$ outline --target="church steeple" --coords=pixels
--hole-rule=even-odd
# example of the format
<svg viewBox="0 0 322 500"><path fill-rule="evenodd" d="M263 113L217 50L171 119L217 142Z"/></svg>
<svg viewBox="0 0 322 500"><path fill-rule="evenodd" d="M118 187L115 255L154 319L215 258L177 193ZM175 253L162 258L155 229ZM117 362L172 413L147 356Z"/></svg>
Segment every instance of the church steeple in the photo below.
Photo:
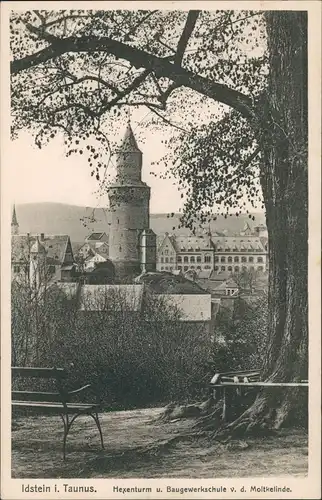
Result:
<svg viewBox="0 0 322 500"><path fill-rule="evenodd" d="M19 232L19 225L17 220L15 204L14 203L12 215L11 228L12 234L18 234Z"/></svg>

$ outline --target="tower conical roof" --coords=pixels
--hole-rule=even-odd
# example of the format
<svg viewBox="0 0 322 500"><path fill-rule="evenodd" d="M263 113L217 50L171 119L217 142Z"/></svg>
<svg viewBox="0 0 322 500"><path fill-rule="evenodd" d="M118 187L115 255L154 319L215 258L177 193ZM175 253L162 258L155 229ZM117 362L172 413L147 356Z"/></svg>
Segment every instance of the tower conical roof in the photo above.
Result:
<svg viewBox="0 0 322 500"><path fill-rule="evenodd" d="M141 153L140 149L139 149L132 129L130 121L128 121L128 122L124 137L120 148L122 152L137 152Z"/></svg>
<svg viewBox="0 0 322 500"><path fill-rule="evenodd" d="M12 218L11 225L15 226L19 226L18 225L16 213L15 204L13 207Z"/></svg>

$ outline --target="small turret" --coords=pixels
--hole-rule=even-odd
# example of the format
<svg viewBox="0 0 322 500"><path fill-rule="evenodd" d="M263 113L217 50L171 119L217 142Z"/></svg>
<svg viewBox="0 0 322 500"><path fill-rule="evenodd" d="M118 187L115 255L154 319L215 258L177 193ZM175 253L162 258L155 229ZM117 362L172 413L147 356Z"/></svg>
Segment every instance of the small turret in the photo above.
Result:
<svg viewBox="0 0 322 500"><path fill-rule="evenodd" d="M141 272L144 273L148 272L152 272L156 270L156 236L152 229L144 229L140 236L140 242L141 264Z"/></svg>

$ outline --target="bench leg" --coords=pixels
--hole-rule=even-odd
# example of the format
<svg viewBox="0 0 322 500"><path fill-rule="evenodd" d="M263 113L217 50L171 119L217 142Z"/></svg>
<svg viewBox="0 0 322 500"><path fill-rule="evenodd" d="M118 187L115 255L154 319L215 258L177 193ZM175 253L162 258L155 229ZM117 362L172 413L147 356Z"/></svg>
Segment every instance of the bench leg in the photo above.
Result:
<svg viewBox="0 0 322 500"><path fill-rule="evenodd" d="M62 414L61 417L63 421L64 425L64 429L63 446L63 458L65 461L66 457L66 443L68 434L71 427L73 423L79 414L74 415L70 421L69 420L68 414Z"/></svg>
<svg viewBox="0 0 322 500"><path fill-rule="evenodd" d="M226 421L227 405L227 401L226 388L223 388L223 402L222 419L224 423Z"/></svg>
<svg viewBox="0 0 322 500"><path fill-rule="evenodd" d="M70 428L69 417L68 419L68 414L62 414L60 415L63 421L64 427L63 446L63 458L65 461L66 457L66 442L67 436Z"/></svg>
<svg viewBox="0 0 322 500"><path fill-rule="evenodd" d="M94 420L97 426L100 436L101 443L102 449L104 449L104 445L102 432L100 423L97 411L95 414L90 414L90 415Z"/></svg>

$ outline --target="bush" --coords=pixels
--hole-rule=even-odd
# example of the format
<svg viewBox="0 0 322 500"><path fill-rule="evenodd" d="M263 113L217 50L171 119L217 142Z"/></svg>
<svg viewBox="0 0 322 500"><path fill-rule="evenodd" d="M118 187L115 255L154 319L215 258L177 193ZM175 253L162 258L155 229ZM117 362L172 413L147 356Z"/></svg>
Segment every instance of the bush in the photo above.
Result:
<svg viewBox="0 0 322 500"><path fill-rule="evenodd" d="M206 361L209 360L211 345L208 335L200 326L188 325L180 320L180 312L164 298L146 295L144 299L144 309L143 314L133 312L131 306L121 292L110 292L103 309L81 314L75 301L69 300L57 289L51 288L37 305L37 321L27 296L25 298L25 311L23 312L23 297L19 291L20 308L16 311L12 334L16 348L15 360L23 358L19 355L16 340L19 336L20 317L33 315L28 340L31 346L27 364L42 366L59 366L70 369L71 388L83 383L92 383L100 393L105 407L122 408L141 407L156 404L162 404L174 400L183 402L200 397L201 392L205 385ZM13 309L18 301L14 298Z"/></svg>
<svg viewBox="0 0 322 500"><path fill-rule="evenodd" d="M267 318L268 306L266 297L261 297L248 303L242 299L237 299L232 311L228 309L221 309L216 318L215 335L215 339L213 347L212 357L216 371L223 371L261 368L263 361L265 348L267 340Z"/></svg>

